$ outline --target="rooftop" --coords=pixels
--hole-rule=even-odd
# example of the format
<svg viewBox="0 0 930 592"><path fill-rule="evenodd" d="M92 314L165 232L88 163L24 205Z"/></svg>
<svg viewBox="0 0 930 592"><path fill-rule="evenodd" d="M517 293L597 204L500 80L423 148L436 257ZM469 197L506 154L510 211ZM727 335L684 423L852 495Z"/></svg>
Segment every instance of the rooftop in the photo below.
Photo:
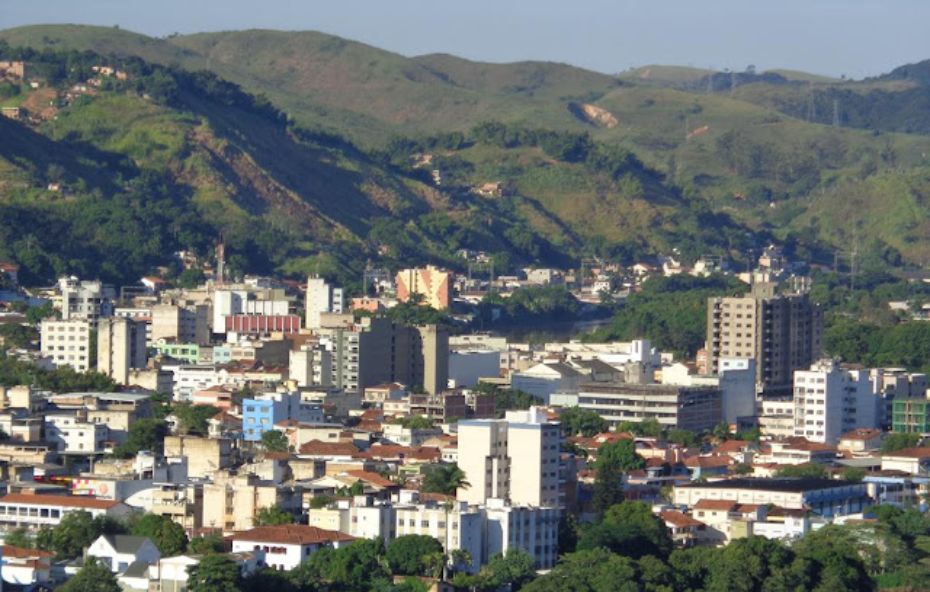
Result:
<svg viewBox="0 0 930 592"><path fill-rule="evenodd" d="M837 480L822 478L777 478L773 479L759 478L739 478L703 483L693 483L676 486L682 488L733 489L746 489L764 491L774 491L798 493L815 490L845 487L858 483L842 480Z"/></svg>
<svg viewBox="0 0 930 592"><path fill-rule="evenodd" d="M354 541L355 537L336 531L332 531L305 525L290 524L277 526L261 526L248 531L235 533L231 538L235 541L262 542L271 543L305 545Z"/></svg>
<svg viewBox="0 0 930 592"><path fill-rule="evenodd" d="M18 493L13 493L0 498L0 503L27 504L70 507L96 509L109 509L121 504L117 501L100 499L91 497L60 495L42 495Z"/></svg>

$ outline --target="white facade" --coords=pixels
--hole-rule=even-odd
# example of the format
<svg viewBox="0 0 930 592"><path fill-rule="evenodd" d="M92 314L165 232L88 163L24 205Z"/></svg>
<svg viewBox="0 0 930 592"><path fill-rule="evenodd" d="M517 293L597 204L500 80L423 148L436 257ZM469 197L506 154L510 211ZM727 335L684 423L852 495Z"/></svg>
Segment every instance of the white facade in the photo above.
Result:
<svg viewBox="0 0 930 592"><path fill-rule="evenodd" d="M300 349L289 351L289 379L296 381L298 387L313 386L330 386L332 382L332 353L321 346L304 346Z"/></svg>
<svg viewBox="0 0 930 592"><path fill-rule="evenodd" d="M109 434L107 425L105 424L82 421L74 414L50 414L45 417L45 431L47 440L56 444L59 451L70 453L83 453L87 454L104 453Z"/></svg>
<svg viewBox="0 0 930 592"><path fill-rule="evenodd" d="M880 399L873 391L873 384L867 371L841 369L833 360L823 360L812 365L810 370L794 372L794 415L795 435L804 437L815 442L835 444L841 435L855 428L878 428Z"/></svg>
<svg viewBox="0 0 930 592"><path fill-rule="evenodd" d="M213 333L221 334L226 332L226 317L236 315L243 314L273 316L281 316L289 314L289 300L274 297L262 298L255 291L241 290L215 290L213 296L213 308L212 327Z"/></svg>
<svg viewBox="0 0 930 592"><path fill-rule="evenodd" d="M756 406L755 361L751 359L721 358L719 374L712 376L690 374L688 367L680 363L662 368L662 384L689 386L707 386L719 388L721 393L723 420L730 424L735 424L740 417L751 417L756 415Z"/></svg>
<svg viewBox="0 0 930 592"><path fill-rule="evenodd" d="M202 390L215 386L224 385L229 385L235 388L239 388L243 385L238 381L232 379L226 369L215 365L190 365L170 366L166 365L162 367L171 372L173 379L173 384L172 388L174 399L180 401L189 401L195 391Z"/></svg>
<svg viewBox="0 0 930 592"><path fill-rule="evenodd" d="M115 291L111 286L107 286L98 281L82 281L72 276L60 278L58 282L58 290L61 295L61 310L62 320L80 319L89 321L94 327L99 318L111 316L113 311L112 301L115 297Z"/></svg>
<svg viewBox="0 0 930 592"><path fill-rule="evenodd" d="M90 369L90 347L91 325L87 320L74 319L67 321L43 320L40 326L42 356L48 358L55 367L70 367L79 372L84 372Z"/></svg>
<svg viewBox="0 0 930 592"><path fill-rule="evenodd" d="M126 318L105 318L98 321L97 370L113 379L116 383L125 385L129 383L131 371L145 368L147 356L145 325Z"/></svg>
<svg viewBox="0 0 930 592"><path fill-rule="evenodd" d="M483 563L498 554L505 554L514 549L524 550L534 558L537 569L547 569L552 567L557 560L559 511L555 508L515 507L504 504L502 500L489 500L483 512L486 520L486 531L485 554L482 558Z"/></svg>
<svg viewBox="0 0 930 592"><path fill-rule="evenodd" d="M477 384L480 378L492 377L497 378L500 373L501 356L499 351L485 350L481 351L452 351L449 355L449 369L448 373L450 384L455 388L465 388L472 387Z"/></svg>
<svg viewBox="0 0 930 592"><path fill-rule="evenodd" d="M160 552L149 538L120 535L100 535L87 549L87 555L98 559L114 573L123 573L134 561L141 561L150 565L158 562L161 557Z"/></svg>
<svg viewBox="0 0 930 592"><path fill-rule="evenodd" d="M327 283L324 279L316 277L310 277L307 282L306 297L306 315L305 326L310 329L317 329L322 326L321 319L321 313L335 313L340 314L345 312L345 302L342 288L335 287Z"/></svg>
<svg viewBox="0 0 930 592"><path fill-rule="evenodd" d="M565 364L559 363L540 363L522 372L511 374L511 388L531 394L548 405L550 396L554 393L576 392L582 381L583 375L573 368Z"/></svg>

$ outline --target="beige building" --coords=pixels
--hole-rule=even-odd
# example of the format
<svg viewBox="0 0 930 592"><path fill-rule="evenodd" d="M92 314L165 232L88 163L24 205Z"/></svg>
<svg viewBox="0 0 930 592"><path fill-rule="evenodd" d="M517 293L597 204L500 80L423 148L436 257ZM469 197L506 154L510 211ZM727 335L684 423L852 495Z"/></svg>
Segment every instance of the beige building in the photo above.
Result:
<svg viewBox="0 0 930 592"><path fill-rule="evenodd" d="M0 386L0 410L17 409L26 409L30 411L36 411L45 406L45 400L37 396L30 386L22 385L17 386L7 387Z"/></svg>
<svg viewBox="0 0 930 592"><path fill-rule="evenodd" d="M709 369L714 375L720 371L720 358L751 358L756 360L757 384L766 389L790 389L794 371L807 368L821 354L823 322L820 306L812 303L806 294L777 294L775 283L760 283L753 286L750 292L740 297L721 297L708 299L707 332L706 345Z"/></svg>
<svg viewBox="0 0 930 592"><path fill-rule="evenodd" d="M194 529L200 529L203 525L203 492L202 485L196 484L188 484L186 485L165 485L160 489L152 492L152 505L149 513L167 517L183 527L189 532Z"/></svg>
<svg viewBox="0 0 930 592"><path fill-rule="evenodd" d="M152 307L151 342L155 343L160 339L181 343L209 344L210 340L210 324L209 307L203 304L186 307L172 304L163 304Z"/></svg>
<svg viewBox="0 0 930 592"><path fill-rule="evenodd" d="M451 272L430 265L424 268L417 268L405 269L398 272L395 279L398 301L407 302L414 294L422 297L421 302L438 310L444 310L450 307L452 300L452 286L455 278Z"/></svg>
<svg viewBox="0 0 930 592"><path fill-rule="evenodd" d="M110 377L119 384L128 385L132 369L145 368L147 358L145 325L122 317L101 318L98 323L97 346L97 370Z"/></svg>
<svg viewBox="0 0 930 592"><path fill-rule="evenodd" d="M233 475L226 471L216 471L213 482L203 486L203 526L207 528L219 528L225 533L252 529L255 525L254 519L258 511L266 507L279 506L286 511L300 511L302 499L300 490L279 485L267 481L263 481L253 475Z"/></svg>
<svg viewBox="0 0 930 592"><path fill-rule="evenodd" d="M79 372L85 372L91 369L90 351L91 337L91 325L89 321L80 319L62 321L52 320L43 320L40 327L41 337L41 355L46 358L56 367L63 367L68 366Z"/></svg>
<svg viewBox="0 0 930 592"><path fill-rule="evenodd" d="M167 436L164 442L165 449L164 453L166 457L186 457L188 464L188 476L192 478L205 478L210 476L218 470L227 468L232 466L234 462L234 452L232 440L228 439L215 439L192 436Z"/></svg>

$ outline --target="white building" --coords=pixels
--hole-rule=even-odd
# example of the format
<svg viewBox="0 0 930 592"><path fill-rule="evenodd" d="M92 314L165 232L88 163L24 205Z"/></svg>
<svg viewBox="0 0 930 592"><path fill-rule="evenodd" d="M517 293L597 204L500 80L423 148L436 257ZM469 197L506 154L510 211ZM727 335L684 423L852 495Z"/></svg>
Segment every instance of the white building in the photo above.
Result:
<svg viewBox="0 0 930 592"><path fill-rule="evenodd" d="M213 310L212 327L213 333L220 334L226 333L226 317L243 314L248 315L277 316L288 316L290 304L281 290L264 290L224 289L213 291Z"/></svg>
<svg viewBox="0 0 930 592"><path fill-rule="evenodd" d="M720 363L720 369L718 375L711 376L690 374L687 366L680 363L662 368L662 384L689 386L705 386L717 388L721 391L721 399L723 418L728 424L736 424L739 417L752 417L756 415L755 361L750 359L723 358Z"/></svg>
<svg viewBox="0 0 930 592"><path fill-rule="evenodd" d="M499 351L487 350L452 350L449 355L449 377L450 385L455 388L467 388L472 387L478 383L479 379L488 377L497 378L500 373L501 356Z"/></svg>
<svg viewBox="0 0 930 592"><path fill-rule="evenodd" d="M332 353L321 345L304 345L298 350L290 350L289 355L289 378L296 381L298 387L315 386L330 386L332 382Z"/></svg>
<svg viewBox="0 0 930 592"><path fill-rule="evenodd" d="M157 563L161 556L159 550L149 538L140 536L118 535L101 535L88 547L86 552L87 556L95 558L110 569L113 573L124 573L129 566L138 561L150 565Z"/></svg>
<svg viewBox="0 0 930 592"><path fill-rule="evenodd" d="M41 355L46 358L56 367L70 367L79 372L85 372L91 368L90 349L91 323L86 320L75 319L66 321L46 320L41 321L40 329Z"/></svg>
<svg viewBox="0 0 930 592"><path fill-rule="evenodd" d="M462 421L458 422L458 463L471 487L458 489L457 498L475 505L485 504L488 499L504 499L515 505L560 507L559 472L561 429L560 423L547 421L545 411L532 406L528 411L512 411L502 420L485 419Z"/></svg>
<svg viewBox="0 0 930 592"><path fill-rule="evenodd" d="M553 567L557 558L559 510L555 508L527 507L516 507L505 504L503 500L489 499L483 511L486 523L486 538L482 562L486 562L498 554L505 554L514 549L523 550L534 558L537 569L547 569Z"/></svg>
<svg viewBox="0 0 930 592"><path fill-rule="evenodd" d="M238 552L263 551L266 563L271 569L288 571L297 567L318 549L325 547L339 548L352 542L355 537L336 531L326 530L312 526L289 524L277 526L262 526L243 532L235 533L232 538L232 549L234 553Z"/></svg>
<svg viewBox="0 0 930 592"><path fill-rule="evenodd" d="M856 428L878 428L880 399L874 392L868 371L842 369L834 360L821 360L811 366L810 370L794 372L794 405L795 435L804 437L811 441L835 444L842 434Z"/></svg>
<svg viewBox="0 0 930 592"><path fill-rule="evenodd" d="M322 327L321 318L321 313L335 313L340 314L345 312L345 302L342 288L335 287L321 278L315 277L309 277L307 282L306 297L306 316L305 327L311 329L318 329Z"/></svg>
<svg viewBox="0 0 930 592"><path fill-rule="evenodd" d="M577 391L584 377L580 372L565 363L540 363L524 371L512 374L511 379L511 388L531 394L547 405L550 397L554 393L569 393Z"/></svg>
<svg viewBox="0 0 930 592"><path fill-rule="evenodd" d="M75 454L91 454L104 453L109 434L107 424L87 422L73 413L46 414L45 421L45 428L46 440L55 443L60 451Z"/></svg>
<svg viewBox="0 0 930 592"><path fill-rule="evenodd" d="M49 495L15 493L0 497L0 527L15 528L24 527L33 528L57 526L65 514L77 511L86 511L94 517L103 516L118 518L125 518L133 511L129 506L121 502L81 496Z"/></svg>

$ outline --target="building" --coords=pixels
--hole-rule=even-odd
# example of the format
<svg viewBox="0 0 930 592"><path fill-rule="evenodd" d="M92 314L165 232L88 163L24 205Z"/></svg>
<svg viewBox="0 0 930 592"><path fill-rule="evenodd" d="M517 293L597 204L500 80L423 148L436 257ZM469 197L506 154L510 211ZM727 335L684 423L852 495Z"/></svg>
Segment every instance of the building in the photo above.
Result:
<svg viewBox="0 0 930 592"><path fill-rule="evenodd" d="M104 516L122 519L128 516L132 511L130 507L120 502L80 496L54 495L42 495L22 493L13 493L0 498L0 525L11 529L23 527L32 529L57 526L65 514L77 511L88 511L93 517Z"/></svg>
<svg viewBox="0 0 930 592"><path fill-rule="evenodd" d="M61 297L61 320L79 319L88 321L95 327L99 318L113 316L113 301L116 296L115 291L112 286L105 285L98 281L81 281L75 276L59 278L57 287Z"/></svg>
<svg viewBox="0 0 930 592"><path fill-rule="evenodd" d="M11 584L20 588L13 588L29 590L38 587L48 587L51 582L51 565L54 558L53 553L37 549L23 548L7 545L3 545L0 555L2 559L2 579L4 584Z"/></svg>
<svg viewBox="0 0 930 592"><path fill-rule="evenodd" d="M235 451L231 439L221 438L208 438L186 435L166 436L164 440L164 456L170 459L186 459L188 478L208 478L218 470L229 468L235 463Z"/></svg>
<svg viewBox="0 0 930 592"><path fill-rule="evenodd" d="M231 474L227 471L217 471L213 476L213 482L203 484L203 527L219 529L225 533L248 530L255 526L254 521L256 514L263 508L278 506L286 512L298 513L301 508L301 488L282 485L259 479L255 474L241 475Z"/></svg>
<svg viewBox="0 0 930 592"><path fill-rule="evenodd" d="M261 526L247 531L234 533L231 538L233 552L264 551L265 562L271 569L288 571L294 569L309 558L312 553L324 547L339 548L353 542L356 538L341 532L305 525L290 524L277 526Z"/></svg>
<svg viewBox="0 0 930 592"><path fill-rule="evenodd" d="M126 572L130 565L139 562L149 565L155 564L161 558L161 554L153 542L148 537L124 535L104 535L98 537L86 550L86 556L95 558L114 573L120 574Z"/></svg>
<svg viewBox="0 0 930 592"><path fill-rule="evenodd" d="M485 519L486 539L481 563L485 563L498 554L505 554L514 549L523 550L533 557L536 569L548 569L554 566L557 558L559 510L552 507L520 507L508 505L501 500L489 499L483 511Z"/></svg>
<svg viewBox="0 0 930 592"><path fill-rule="evenodd" d="M727 358L721 360L721 366L718 375L709 375L691 374L688 366L678 363L663 368L661 374L661 383L688 386L707 386L721 389L723 420L729 424L737 424L740 418L754 417L756 413L755 361L750 359L737 360Z"/></svg>
<svg viewBox="0 0 930 592"><path fill-rule="evenodd" d="M88 320L77 319L62 321L50 320L42 320L40 327L40 347L42 356L47 359L56 367L70 367L78 372L85 372L92 368L90 356L91 336L91 324Z"/></svg>
<svg viewBox="0 0 930 592"><path fill-rule="evenodd" d="M741 478L704 483L690 483L673 487L673 504L693 507L703 500L724 500L740 504L766 505L770 504L793 510L808 508L814 513L828 518L859 513L873 502L867 495L867 485L863 483L829 479L808 478L798 479L770 479Z"/></svg>
<svg viewBox="0 0 930 592"><path fill-rule="evenodd" d="M579 371L564 363L558 362L554 363L540 363L524 371L511 374L511 388L531 394L546 404L550 403L548 398L554 393L576 393L580 385L585 378Z"/></svg>
<svg viewBox="0 0 930 592"><path fill-rule="evenodd" d="M213 308L212 329L213 333L225 333L227 324L226 318L231 316L244 315L255 315L288 316L291 302L285 297L283 290L277 289L251 289L218 289L214 291L212 304Z"/></svg>
<svg viewBox="0 0 930 592"><path fill-rule="evenodd" d="M716 375L719 371L721 358L750 358L756 360L756 383L764 389L787 390L791 385L794 371L806 368L822 354L822 314L819 305L812 303L807 294L776 294L776 285L771 283L754 284L749 294L739 297L718 297L708 299L707 349L709 370Z"/></svg>
<svg viewBox="0 0 930 592"><path fill-rule="evenodd" d="M454 283L454 278L451 272L430 265L424 268L415 268L405 269L398 272L395 279L398 300L405 303L417 294L421 298L420 302L438 310L445 310L450 307L452 300L452 287Z"/></svg>
<svg viewBox="0 0 930 592"><path fill-rule="evenodd" d="M55 444L60 452L77 455L87 454L88 455L103 454L106 450L109 433L108 425L100 423L92 423L87 421L86 412L65 412L45 415L45 436L48 441Z"/></svg>
<svg viewBox="0 0 930 592"><path fill-rule="evenodd" d="M842 434L856 428L877 428L879 424L879 407L880 399L873 391L872 382L867 371L842 369L834 360L822 360L810 366L810 370L794 371L794 403L795 435L804 437L810 441L835 444Z"/></svg>
<svg viewBox="0 0 930 592"><path fill-rule="evenodd" d="M260 441L263 433L274 429L275 424L282 421L292 419L299 422L314 423L323 423L324 419L322 405L308 401L304 401L298 391L287 391L282 389L277 391L261 393L254 398L244 399L242 404L243 438L248 441Z"/></svg>
<svg viewBox="0 0 930 592"><path fill-rule="evenodd" d="M500 374L501 355L499 351L487 350L460 350L452 350L449 355L449 385L454 388L469 388L475 386L483 378L498 378Z"/></svg>
<svg viewBox="0 0 930 592"><path fill-rule="evenodd" d="M332 382L332 353L321 345L305 344L298 349L289 351L289 379L296 381L298 387L315 386L330 386Z"/></svg>
<svg viewBox="0 0 930 592"><path fill-rule="evenodd" d="M663 427L683 429L698 432L712 428L721 422L723 415L722 394L719 388L707 386L686 386L657 384L615 383L590 383L579 386L578 407L594 410L613 427L623 422L641 422L648 419L655 419Z"/></svg>
<svg viewBox="0 0 930 592"><path fill-rule="evenodd" d="M305 326L309 329L317 329L322 328L321 313L332 313L341 314L346 312L343 289L327 283L324 279L316 277L309 277L307 283L305 304L306 314Z"/></svg>
<svg viewBox="0 0 930 592"><path fill-rule="evenodd" d="M202 345L208 344L210 340L210 324L209 307L204 304L185 306L170 304L163 304L152 307L151 339L152 343L162 339L168 342L188 343Z"/></svg>
<svg viewBox="0 0 930 592"><path fill-rule="evenodd" d="M97 371L107 375L119 384L128 385L131 374L131 370L145 368L147 356L145 325L125 318L112 317L98 320L97 347Z"/></svg>
<svg viewBox="0 0 930 592"><path fill-rule="evenodd" d="M458 422L458 465L465 472L469 487L458 489L457 499L476 505L484 504L489 499L502 499L516 505L560 507L559 473L561 442L561 427L559 423L547 421L546 414L542 409L532 407L526 412L508 412L505 419L477 419Z"/></svg>
<svg viewBox="0 0 930 592"><path fill-rule="evenodd" d="M907 398L893 400L892 425L893 431L899 433L907 433L930 434L930 399L922 398Z"/></svg>
<svg viewBox="0 0 930 592"><path fill-rule="evenodd" d="M435 325L416 326L415 342L413 348L413 364L408 376L410 381L405 384L420 384L425 392L432 395L436 395L448 388L449 356L449 334L445 328ZM422 375L422 379L419 383L415 380Z"/></svg>

